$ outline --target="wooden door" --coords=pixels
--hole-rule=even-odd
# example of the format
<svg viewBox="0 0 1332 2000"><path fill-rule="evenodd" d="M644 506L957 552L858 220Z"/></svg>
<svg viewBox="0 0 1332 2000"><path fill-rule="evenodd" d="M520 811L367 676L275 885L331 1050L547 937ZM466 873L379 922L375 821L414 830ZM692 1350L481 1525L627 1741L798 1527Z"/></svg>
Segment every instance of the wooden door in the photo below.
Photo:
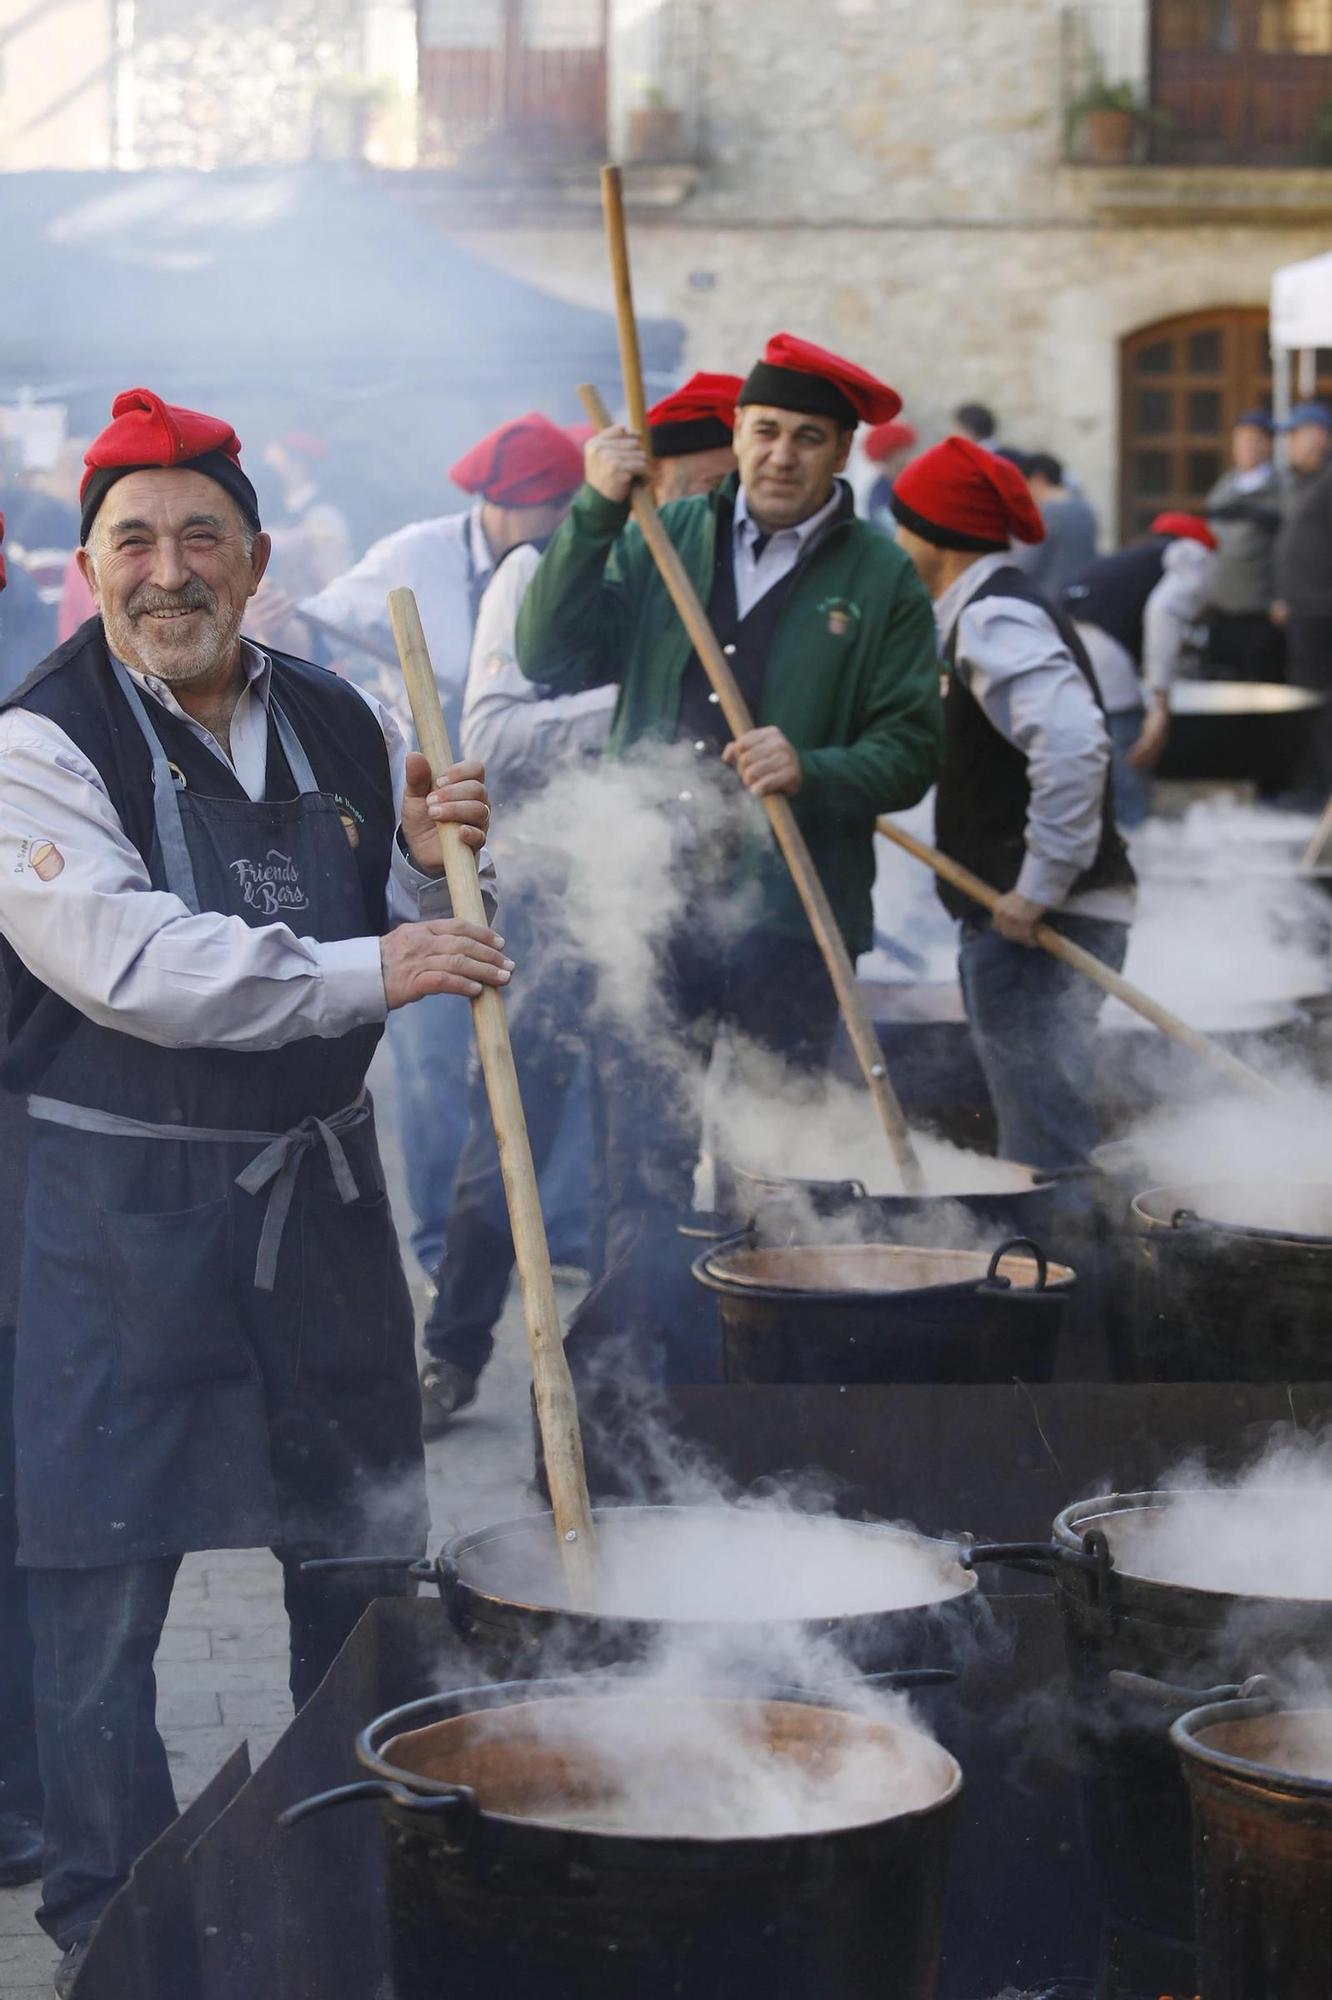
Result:
<svg viewBox="0 0 1332 2000"><path fill-rule="evenodd" d="M1220 308L1159 322L1127 336L1121 351L1121 539L1128 542L1145 532L1156 513L1169 509L1199 510L1214 482L1229 463L1229 431L1246 408L1271 406L1272 384L1268 314L1262 307ZM1332 401L1332 350L1322 350L1317 356L1317 394Z"/></svg>
<svg viewBox="0 0 1332 2000"><path fill-rule="evenodd" d="M1319 117L1332 95L1332 0L1155 0L1152 9L1152 104L1156 117L1150 136L1152 157L1196 164L1298 165L1312 162Z"/></svg>

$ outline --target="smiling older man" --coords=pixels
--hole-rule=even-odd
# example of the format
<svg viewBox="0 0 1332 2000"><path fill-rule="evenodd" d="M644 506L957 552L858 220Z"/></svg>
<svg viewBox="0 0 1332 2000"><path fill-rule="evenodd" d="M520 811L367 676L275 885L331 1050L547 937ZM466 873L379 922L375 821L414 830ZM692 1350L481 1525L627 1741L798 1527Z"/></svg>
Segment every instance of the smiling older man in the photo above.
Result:
<svg viewBox="0 0 1332 2000"><path fill-rule="evenodd" d="M0 924L13 991L5 1083L28 1094L33 1140L19 1306L15 1401L20 1559L28 1568L46 1840L43 1925L66 1953L56 1984L65 1992L101 1910L176 1808L154 1712L153 1660L182 1553L216 1547L271 1546L284 1565L294 1699L310 1694L378 1582L301 1575L304 1555L420 1545L426 1526L411 1307L387 1204L364 1075L389 1011L429 994L471 995L509 979L497 936L452 919L438 865L437 824L450 819L480 848L489 811L479 766L455 767L438 787L377 704L326 671L242 641L239 626L269 551L231 426L133 389L87 455L80 561L101 613L31 674L0 714Z"/></svg>
<svg viewBox="0 0 1332 2000"><path fill-rule="evenodd" d="M789 796L852 954L870 946L875 815L916 803L936 775L943 733L931 606L910 565L884 532L856 519L850 487L841 479L858 423L887 421L901 408L896 393L862 369L796 337L777 334L742 386L733 443L740 472L713 494L672 502L662 514L757 721L754 730L730 742L719 706L636 527L625 533L632 483L649 475L649 460L635 435L615 426L588 443L585 484L539 565L518 621L519 662L525 675L562 693L613 680L621 684L609 745L613 756L651 738L690 745L698 781L681 794L687 812L696 813L708 783L733 790L736 778L754 796ZM762 827L708 891L701 815L680 865L690 871L689 922L662 943L665 998L692 1045L704 1055L719 1024L804 1068L825 1060L837 1016L831 984L789 875ZM640 1068L608 1092L612 1253L634 1213L687 1207L698 1140L697 1106Z"/></svg>

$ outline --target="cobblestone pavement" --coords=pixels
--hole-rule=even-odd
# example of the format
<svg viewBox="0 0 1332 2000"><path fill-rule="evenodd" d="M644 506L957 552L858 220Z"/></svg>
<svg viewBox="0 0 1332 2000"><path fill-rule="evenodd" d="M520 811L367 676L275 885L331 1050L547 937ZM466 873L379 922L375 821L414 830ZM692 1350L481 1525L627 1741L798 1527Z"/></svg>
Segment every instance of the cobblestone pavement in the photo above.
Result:
<svg viewBox="0 0 1332 2000"><path fill-rule="evenodd" d="M193 1798L230 1752L247 1738L253 1764L265 1757L292 1714L287 1688L287 1641L279 1568L267 1551L209 1552L188 1557L181 1568L158 1660L159 1714L181 1805ZM426 1447L434 1538L527 1511L538 1505L525 1490L532 1471L527 1364L516 1284L500 1329L496 1359L484 1377L478 1400L448 1435ZM5 2000L50 1993L50 1976L57 1954L33 1921L39 1892L36 1887L0 1892L0 1996ZM579 1294L566 1291L561 1301L566 1313Z"/></svg>

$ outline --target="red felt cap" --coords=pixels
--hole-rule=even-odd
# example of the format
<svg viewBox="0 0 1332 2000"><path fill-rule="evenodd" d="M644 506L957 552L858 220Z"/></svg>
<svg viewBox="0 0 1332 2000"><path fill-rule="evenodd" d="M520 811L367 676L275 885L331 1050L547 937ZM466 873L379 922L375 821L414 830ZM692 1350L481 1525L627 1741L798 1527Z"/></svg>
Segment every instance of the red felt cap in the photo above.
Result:
<svg viewBox="0 0 1332 2000"><path fill-rule="evenodd" d="M896 479L892 503L897 522L938 546L978 552L1005 548L1013 539L1032 544L1045 539L1045 524L1021 472L1010 462L962 437L951 436L913 460Z"/></svg>
<svg viewBox="0 0 1332 2000"><path fill-rule="evenodd" d="M111 421L88 447L80 493L82 514L81 539L85 542L97 511L110 487L126 473L145 469L196 466L225 487L257 530L260 521L253 487L240 467L240 442L232 426L220 419L167 403L153 391L139 387L119 393L112 404Z"/></svg>
<svg viewBox="0 0 1332 2000"><path fill-rule="evenodd" d="M1150 524L1149 533L1174 539L1191 539L1214 551L1218 545L1216 535L1206 520L1200 516L1180 511L1165 511L1157 516Z"/></svg>
<svg viewBox="0 0 1332 2000"><path fill-rule="evenodd" d="M908 422L890 421L873 426L867 433L862 442L865 457L872 462L882 463L900 451L913 448L918 443L918 433Z"/></svg>
<svg viewBox="0 0 1332 2000"><path fill-rule="evenodd" d="M472 447L450 469L449 478L465 492L478 494L495 505L516 508L548 504L576 490L583 480L583 453L566 431L539 413L532 412L503 424Z"/></svg>
<svg viewBox="0 0 1332 2000"><path fill-rule="evenodd" d="M773 336L743 386L738 401L742 405L755 403L831 416L848 428L862 422L877 425L895 418L903 405L898 393L862 368L813 343L784 332Z"/></svg>
<svg viewBox="0 0 1332 2000"><path fill-rule="evenodd" d="M647 413L649 426L653 428L710 419L720 422L728 431L733 429L737 399L743 387L742 378L736 375L700 371L691 376L683 385L660 400Z"/></svg>

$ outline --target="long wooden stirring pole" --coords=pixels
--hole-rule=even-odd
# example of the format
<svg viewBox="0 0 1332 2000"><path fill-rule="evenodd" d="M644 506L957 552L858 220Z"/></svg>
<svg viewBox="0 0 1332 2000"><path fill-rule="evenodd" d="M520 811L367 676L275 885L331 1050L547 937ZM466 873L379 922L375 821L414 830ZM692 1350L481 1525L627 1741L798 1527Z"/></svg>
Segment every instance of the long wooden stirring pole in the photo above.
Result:
<svg viewBox="0 0 1332 2000"><path fill-rule="evenodd" d="M591 1608L596 1600L595 1544L575 1394L566 1359L537 1182L510 1041L507 1011L499 988L485 987L471 1003L474 1028L497 1143L523 1297L539 1424L564 1574L576 1607ZM415 595L404 587L388 594L389 615L420 745L437 779L454 761ZM487 924L475 857L455 826L440 826L440 846L454 912L462 921Z"/></svg>
<svg viewBox="0 0 1332 2000"><path fill-rule="evenodd" d="M1082 974L1179 1043L1226 1075L1231 1082L1272 1099L1283 1095L1278 1086L1199 1031L1050 926L1038 924L1035 935L1040 948ZM980 905L992 911L1001 900L999 892L949 856L913 836L884 816L877 820L877 832L932 869L938 875Z"/></svg>
<svg viewBox="0 0 1332 2000"><path fill-rule="evenodd" d="M887 1073L882 1051L833 912L787 797L768 795L761 800L828 969L844 1021L905 1187L911 1193L924 1193L926 1184L908 1127ZM683 563L662 524L649 490L641 485L634 489L631 509L718 700L732 735L741 736L755 725ZM578 390L589 420L604 430L612 421L600 394L588 384Z"/></svg>

